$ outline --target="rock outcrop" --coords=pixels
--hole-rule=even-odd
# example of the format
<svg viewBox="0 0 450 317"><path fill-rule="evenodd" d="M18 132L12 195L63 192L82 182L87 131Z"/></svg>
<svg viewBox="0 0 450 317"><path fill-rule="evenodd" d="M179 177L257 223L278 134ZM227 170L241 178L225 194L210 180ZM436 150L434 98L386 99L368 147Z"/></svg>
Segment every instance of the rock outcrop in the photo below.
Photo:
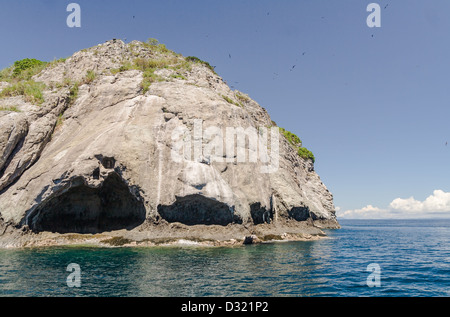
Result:
<svg viewBox="0 0 450 317"><path fill-rule="evenodd" d="M76 53L68 59L50 64L32 79L45 84L44 101L41 105L32 104L20 95L0 99L3 109L14 106L17 111L0 111L0 233L5 245L24 245L43 236L74 233L92 235L118 232L129 241L149 241L153 238L194 236L198 239L245 240L245 236L278 234L286 236L293 233L323 234L319 228L338 228L332 196L314 170L314 162L299 156L295 148L280 133L277 145L270 140L276 140L272 128L274 124L265 110L245 94L231 89L206 63L171 52L161 45L136 42L126 44L117 39ZM260 139L267 135L267 143L258 143L259 152L265 146L266 159L248 160L256 150L251 144L251 131L257 131ZM227 127L237 133L247 133L249 140L240 143L232 135L230 148L225 137ZM246 154L246 161L240 163L237 152ZM21 243L14 243L6 237L8 232ZM272 151L276 145L278 149L274 157ZM10 84L2 83L0 91ZM226 153L219 153L221 149L227 149Z"/></svg>

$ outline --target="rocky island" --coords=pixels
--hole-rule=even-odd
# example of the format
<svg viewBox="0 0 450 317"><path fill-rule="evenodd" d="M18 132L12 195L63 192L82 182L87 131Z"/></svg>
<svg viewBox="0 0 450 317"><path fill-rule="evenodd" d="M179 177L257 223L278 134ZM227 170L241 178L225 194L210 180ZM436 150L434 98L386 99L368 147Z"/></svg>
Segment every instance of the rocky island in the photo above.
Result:
<svg viewBox="0 0 450 317"><path fill-rule="evenodd" d="M275 240L308 240L324 236L323 228L340 228L336 219L333 197L314 170L314 155L304 147L297 136L279 127L271 119L266 110L244 93L231 89L209 64L195 57L185 57L170 50L155 40L125 43L119 39L77 52L68 58L46 63L30 59L20 61L0 72L0 248L78 244L91 244L109 246L146 246L185 242L209 245L235 245Z"/></svg>

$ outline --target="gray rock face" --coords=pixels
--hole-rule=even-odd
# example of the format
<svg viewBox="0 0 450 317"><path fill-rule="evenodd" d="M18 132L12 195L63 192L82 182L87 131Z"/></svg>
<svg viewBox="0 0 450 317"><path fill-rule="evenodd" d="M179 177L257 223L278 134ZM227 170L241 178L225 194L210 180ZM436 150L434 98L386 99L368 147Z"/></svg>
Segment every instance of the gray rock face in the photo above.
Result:
<svg viewBox="0 0 450 317"><path fill-rule="evenodd" d="M253 225L291 221L315 221L323 226L337 227L332 195L321 181L314 169L313 163L298 156L295 150L283 136L279 137L276 170L263 172L268 163L263 160L238 162L236 153L252 154L251 141L231 144L232 155L210 151L211 144L229 146L223 137L227 128L255 131L272 126L272 122L266 111L244 94L231 90L221 78L201 63L194 63L179 76L180 69L162 68L155 71L161 80L152 83L145 94L142 89L143 71L129 68L119 72L110 71L138 56L156 55L148 47L137 41L127 45L120 41L110 41L96 47L76 53L65 61L38 74L34 79L50 86L65 80L82 81L87 71L93 70L97 74L94 80L80 85L76 100L70 100L68 87L47 89L43 106L30 105L18 97L0 100L0 104L18 104L21 113L0 111L0 213L4 223L17 227L28 226L32 232L95 233L124 229L131 230L145 230L145 223L181 223L185 225L215 225L226 226L232 224ZM180 144L191 144L193 150L190 156L180 152ZM267 150L275 145L269 142L265 146ZM176 131L183 131L182 138Z"/></svg>
<svg viewBox="0 0 450 317"><path fill-rule="evenodd" d="M19 145L28 133L28 123L24 115L13 112L0 117L0 159L0 171L6 165L13 152Z"/></svg>

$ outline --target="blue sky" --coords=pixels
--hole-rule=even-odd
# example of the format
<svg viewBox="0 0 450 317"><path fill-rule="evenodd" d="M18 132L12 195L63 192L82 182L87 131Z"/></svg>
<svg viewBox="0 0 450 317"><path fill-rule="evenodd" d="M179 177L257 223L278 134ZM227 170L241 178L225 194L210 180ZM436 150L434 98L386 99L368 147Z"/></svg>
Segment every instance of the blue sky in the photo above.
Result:
<svg viewBox="0 0 450 317"><path fill-rule="evenodd" d="M0 0L0 35L2 42L0 53L0 69L9 66L16 60L29 57L44 60L70 56L76 51L102 43L113 38L144 41L150 37L158 39L169 48L186 56L195 55L215 66L218 73L233 87L248 94L265 108L277 124L299 135L303 142L316 156L316 170L335 197L335 203L342 210L359 210L368 205L381 210L390 210L396 198L419 202L436 197L434 191L450 192L450 145L445 147L445 142L450 142L450 102L449 60L450 2L446 0L392 0L374 1L352 0L202 0L126 1ZM381 5L381 28L368 28L366 7L371 1ZM74 1L81 6L81 28L68 28L66 6ZM450 198L444 205L440 216L450 214Z"/></svg>

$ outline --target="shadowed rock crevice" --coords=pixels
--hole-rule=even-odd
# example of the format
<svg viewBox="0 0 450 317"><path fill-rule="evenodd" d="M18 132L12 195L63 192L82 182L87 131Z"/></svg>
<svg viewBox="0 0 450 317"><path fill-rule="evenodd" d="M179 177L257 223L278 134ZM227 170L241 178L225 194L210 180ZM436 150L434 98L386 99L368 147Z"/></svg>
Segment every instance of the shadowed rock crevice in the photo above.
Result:
<svg viewBox="0 0 450 317"><path fill-rule="evenodd" d="M17 143L14 148L6 159L2 166L0 168L0 194L17 180L20 175L15 173L12 176L8 177L3 181L2 179L5 173L5 172L17 153L21 150L24 144L26 136L23 136Z"/></svg>
<svg viewBox="0 0 450 317"><path fill-rule="evenodd" d="M308 207L294 207L287 213L289 213L289 217L294 219L298 221L305 221L311 217L311 215L310 211Z"/></svg>
<svg viewBox="0 0 450 317"><path fill-rule="evenodd" d="M159 215L168 222L179 222L188 225L220 225L225 226L232 223L241 223L242 221L234 215L234 208L230 207L226 204L200 195L190 195L183 197L177 197L175 202L171 205L166 206L158 205L158 211Z"/></svg>
<svg viewBox="0 0 450 317"><path fill-rule="evenodd" d="M250 205L250 211L253 223L256 225L259 224L267 223L271 223L273 219L273 211L261 206L261 203L255 203Z"/></svg>
<svg viewBox="0 0 450 317"><path fill-rule="evenodd" d="M111 174L104 182L100 188L93 188L83 185L71 188L63 194L53 198L35 211L32 217L29 221L30 228L35 232L47 231L61 233L89 233L94 234L109 231L125 229L130 230L145 222L146 212L144 204L131 194L127 185L115 174Z"/></svg>

